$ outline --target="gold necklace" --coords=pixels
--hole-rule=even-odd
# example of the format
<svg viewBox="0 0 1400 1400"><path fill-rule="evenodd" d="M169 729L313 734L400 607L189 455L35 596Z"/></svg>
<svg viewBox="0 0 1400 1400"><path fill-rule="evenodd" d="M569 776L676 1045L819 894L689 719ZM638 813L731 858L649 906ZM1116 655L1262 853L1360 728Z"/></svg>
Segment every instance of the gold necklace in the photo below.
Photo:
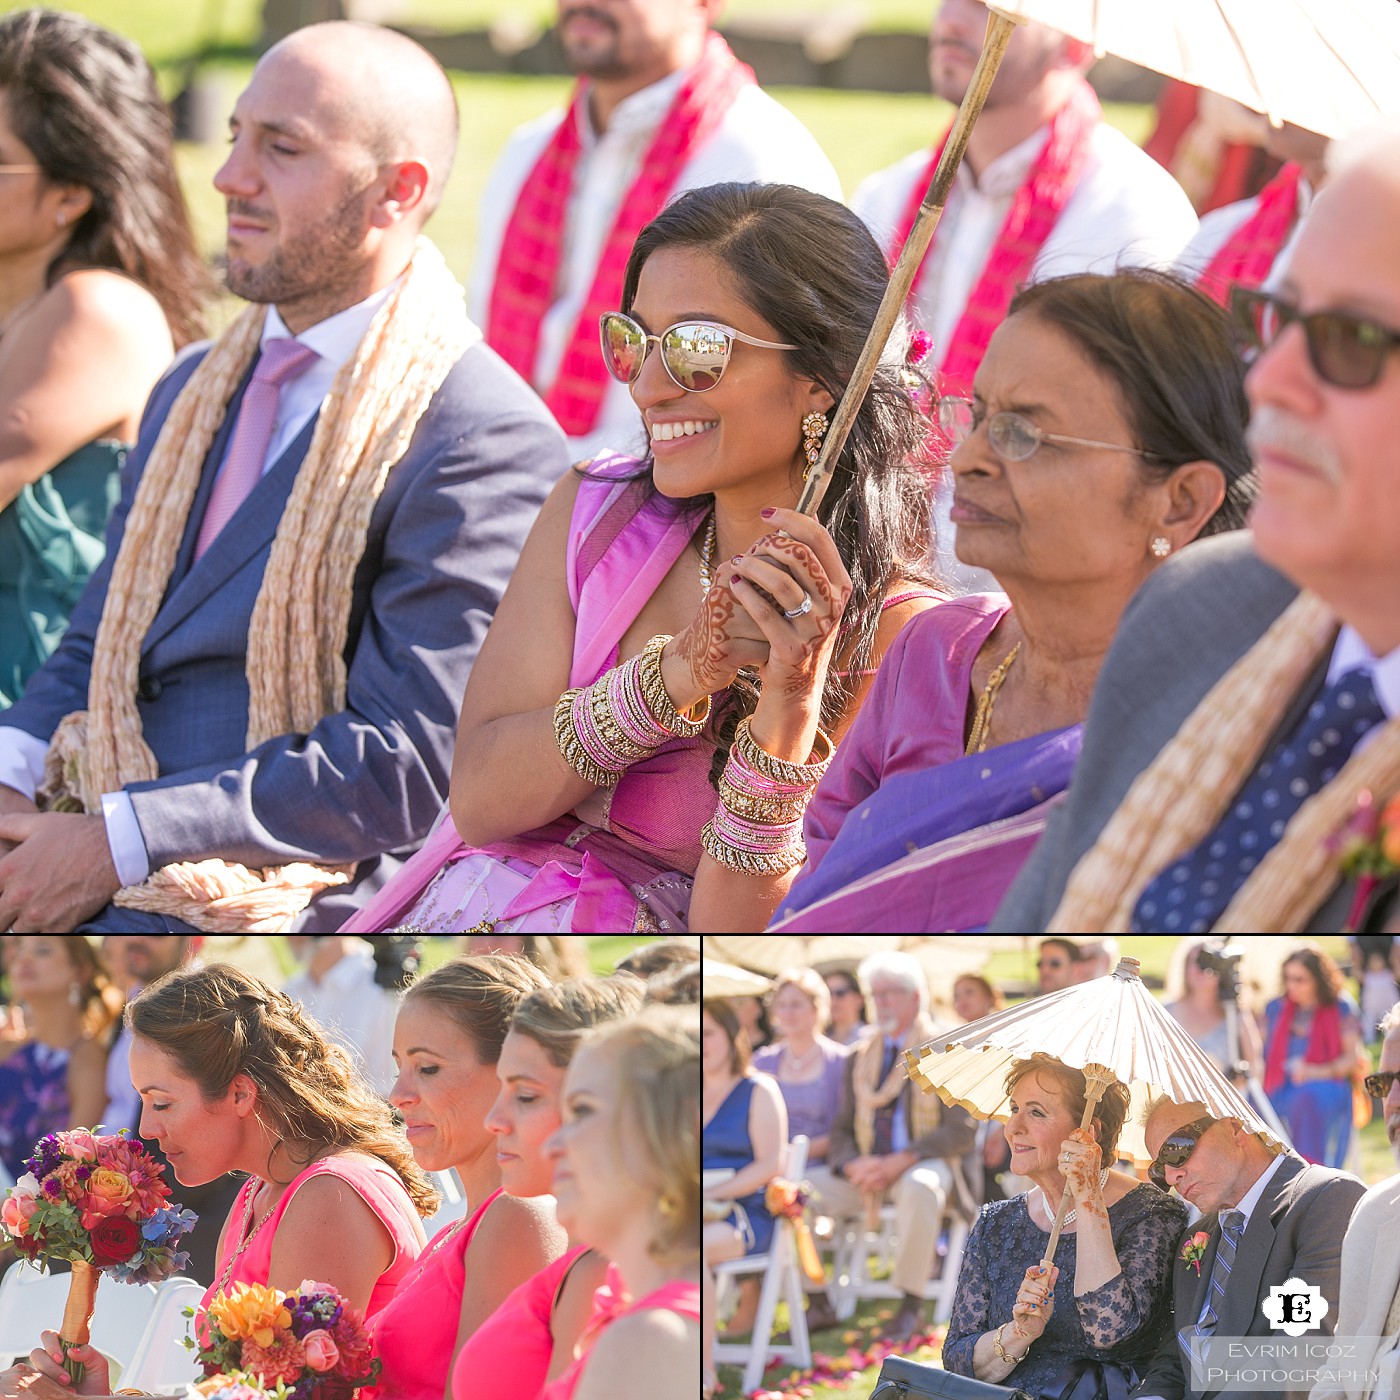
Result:
<svg viewBox="0 0 1400 1400"><path fill-rule="evenodd" d="M700 578L702 599L707 598L712 586L712 572L713 558L717 541L717 515L712 510L700 550Z"/></svg>
<svg viewBox="0 0 1400 1400"><path fill-rule="evenodd" d="M1004 659L991 673L979 697L970 734L965 749L965 755L983 752L988 745L990 727L995 700L1010 668L1018 655L1021 645L1019 640Z"/></svg>
<svg viewBox="0 0 1400 1400"><path fill-rule="evenodd" d="M237 1260L248 1247L276 1208L281 1196L270 1205L250 1231L248 1226L253 1214L253 1202L257 1193L257 1187L249 1193L239 1231L243 1236L241 1242L230 1256L211 1296L217 1296L224 1290L228 1283Z"/></svg>

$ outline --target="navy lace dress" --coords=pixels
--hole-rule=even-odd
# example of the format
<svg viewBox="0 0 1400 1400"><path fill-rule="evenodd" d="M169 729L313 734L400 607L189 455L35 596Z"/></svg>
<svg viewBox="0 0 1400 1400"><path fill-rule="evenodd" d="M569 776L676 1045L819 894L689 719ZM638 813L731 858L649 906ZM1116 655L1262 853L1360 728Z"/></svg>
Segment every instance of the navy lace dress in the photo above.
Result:
<svg viewBox="0 0 1400 1400"><path fill-rule="evenodd" d="M1175 1250L1188 1214L1182 1201L1144 1183L1108 1208L1110 1230L1123 1272L1103 1286L1076 1299L1073 1292L1078 1236L1062 1233L1054 1260L1060 1270L1054 1294L1054 1311L1044 1333L1031 1346L1024 1360L999 1384L1019 1387L1035 1395L1058 1395L1072 1363L1085 1359L1126 1365L1141 1375L1172 1325L1171 1284ZM973 1353L978 1338L1009 1320L1027 1268L1040 1260L1049 1236L1029 1216L1026 1195L984 1206L967 1240L942 1356L945 1369L972 1377Z"/></svg>

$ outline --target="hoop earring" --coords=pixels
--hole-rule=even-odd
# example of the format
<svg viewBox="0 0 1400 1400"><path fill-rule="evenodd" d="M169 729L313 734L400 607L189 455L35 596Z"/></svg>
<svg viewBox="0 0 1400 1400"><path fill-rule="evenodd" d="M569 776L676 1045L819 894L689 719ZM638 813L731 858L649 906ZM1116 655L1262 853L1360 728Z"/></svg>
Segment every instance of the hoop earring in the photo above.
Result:
<svg viewBox="0 0 1400 1400"><path fill-rule="evenodd" d="M1155 536L1150 543L1150 552L1159 559L1167 557L1172 551L1171 542L1164 536Z"/></svg>
<svg viewBox="0 0 1400 1400"><path fill-rule="evenodd" d="M56 221L57 227L61 229L65 227L67 222L67 216L65 212L61 210L56 213Z"/></svg>
<svg viewBox="0 0 1400 1400"><path fill-rule="evenodd" d="M801 424L803 439L803 451L807 464L803 473L803 482L807 480L816 464L820 455L822 440L828 430L829 420L825 412L813 411L803 417Z"/></svg>
<svg viewBox="0 0 1400 1400"><path fill-rule="evenodd" d="M74 982L70 984L68 996L68 1001L71 1008L78 1009L82 1004L82 996L80 987L78 983Z"/></svg>

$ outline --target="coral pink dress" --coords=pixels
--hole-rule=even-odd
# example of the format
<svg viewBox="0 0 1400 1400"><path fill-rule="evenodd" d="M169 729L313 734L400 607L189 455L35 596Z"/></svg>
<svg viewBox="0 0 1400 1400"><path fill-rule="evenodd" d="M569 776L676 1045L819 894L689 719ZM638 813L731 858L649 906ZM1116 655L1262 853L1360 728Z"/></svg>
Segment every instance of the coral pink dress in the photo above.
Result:
<svg viewBox="0 0 1400 1400"><path fill-rule="evenodd" d="M673 1280L635 1302L626 1302L620 1277L614 1268L610 1267L607 1282L596 1292L594 1311L584 1336L591 1339L588 1349L555 1381L544 1389L538 1400L571 1400L590 1358L591 1350L601 1332L625 1316L649 1310L669 1311L698 1322L700 1317L699 1284L688 1280Z"/></svg>
<svg viewBox="0 0 1400 1400"><path fill-rule="evenodd" d="M442 1400L460 1324L468 1246L487 1210L502 1193L499 1187L464 1221L452 1222L433 1237L391 1300L370 1324L374 1354L384 1363L379 1385L358 1390L361 1400ZM480 1265L489 1269L489 1259Z"/></svg>
<svg viewBox="0 0 1400 1400"><path fill-rule="evenodd" d="M346 1182L368 1205L387 1230L394 1245L394 1258L375 1284L365 1313L370 1319L391 1300L402 1281L409 1275L421 1250L417 1213L400 1177L384 1162L358 1154L344 1153L315 1161L294 1178L263 1223L248 1220L248 1202L262 1182L251 1177L239 1192L229 1216L235 1227L228 1232L219 1255L216 1282L205 1292L196 1321L197 1334L207 1336L207 1323L202 1315L213 1297L241 1282L268 1285L274 1237L287 1206L303 1184L317 1176L332 1175ZM242 1239L249 1239L247 1246L228 1264Z"/></svg>
<svg viewBox="0 0 1400 1400"><path fill-rule="evenodd" d="M554 1303L571 1268L587 1250L584 1245L572 1248L530 1279L518 1286L464 1344L451 1373L453 1400L534 1400L544 1387L553 1346L551 1320Z"/></svg>

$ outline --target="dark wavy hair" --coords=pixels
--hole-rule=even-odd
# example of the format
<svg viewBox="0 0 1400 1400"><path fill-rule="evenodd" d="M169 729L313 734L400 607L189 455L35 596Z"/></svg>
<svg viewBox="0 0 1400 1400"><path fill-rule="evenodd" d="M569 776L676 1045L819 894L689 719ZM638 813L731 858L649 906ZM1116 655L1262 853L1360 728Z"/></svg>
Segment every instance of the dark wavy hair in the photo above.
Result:
<svg viewBox="0 0 1400 1400"><path fill-rule="evenodd" d="M1345 984L1342 974L1334 960L1319 945L1307 943L1291 951L1281 965L1280 972L1290 964L1298 964L1312 977L1319 1005L1326 1006L1334 1005L1340 1000Z"/></svg>
<svg viewBox="0 0 1400 1400"><path fill-rule="evenodd" d="M91 206L75 224L70 239L48 268L49 285L72 266L106 268L123 273L149 290L163 309L177 347L204 335L202 305L213 283L198 253L174 164L172 119L148 63L133 43L75 14L29 8L0 18L0 88L8 97L9 118L17 137L31 150L47 182L79 186L91 192Z"/></svg>
<svg viewBox="0 0 1400 1400"><path fill-rule="evenodd" d="M1143 473L1164 480L1176 467L1197 460L1214 462L1225 475L1225 500L1201 530L1202 537L1243 527L1258 486L1245 436L1249 415L1242 364L1225 310L1177 276L1139 267L1107 275L1081 274L1046 280L1022 290L1012 301L1007 315L1030 314L1065 334L1115 386L1136 442L1154 457L1139 459Z"/></svg>
<svg viewBox="0 0 1400 1400"><path fill-rule="evenodd" d="M730 182L683 192L640 232L627 262L622 291L622 310L631 312L643 266L659 248L680 247L705 251L725 266L741 299L794 349L782 352L792 373L820 384L839 403L874 320L889 277L884 255L863 222L841 203L792 185ZM907 386L908 330L902 323L895 330L837 462L817 517L831 534L854 586L842 620L840 646L851 676L837 676L833 666L822 697L821 722L830 731L843 716L854 692L854 674L870 666L882 606L892 584L901 579L934 583L928 562L932 540L931 482L926 460L927 425ZM737 723L752 710L757 691L740 681L720 710L715 727L720 746L711 777L716 783ZM677 509L701 515L713 498L708 495L677 502ZM651 485L650 459L642 478Z"/></svg>

